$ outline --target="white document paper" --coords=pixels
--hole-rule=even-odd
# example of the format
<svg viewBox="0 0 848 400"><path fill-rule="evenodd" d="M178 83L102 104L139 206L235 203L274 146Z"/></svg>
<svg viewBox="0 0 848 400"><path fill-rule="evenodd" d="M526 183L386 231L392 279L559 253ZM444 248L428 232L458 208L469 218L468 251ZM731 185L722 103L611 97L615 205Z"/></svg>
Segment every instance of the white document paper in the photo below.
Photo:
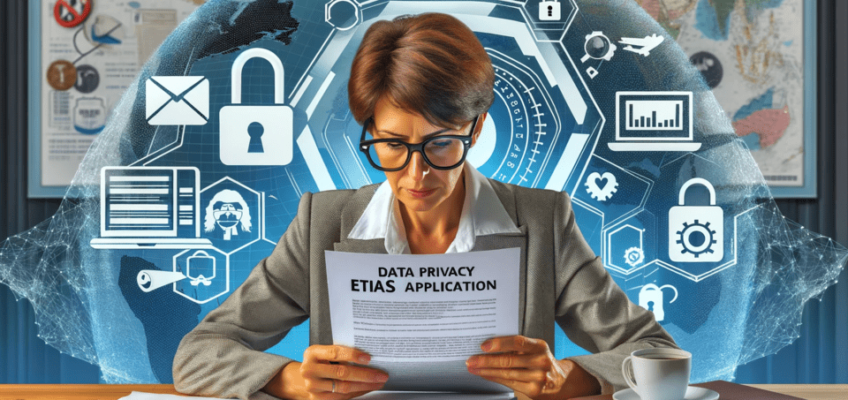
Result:
<svg viewBox="0 0 848 400"><path fill-rule="evenodd" d="M479 347L488 338L518 335L520 248L487 251L426 255L396 255L353 253L325 251L332 330L334 343L360 349L371 355L370 367L380 369L390 374L384 390L441 391L476 393L494 393L513 392L510 388L468 373L465 361L472 355L485 353Z"/></svg>

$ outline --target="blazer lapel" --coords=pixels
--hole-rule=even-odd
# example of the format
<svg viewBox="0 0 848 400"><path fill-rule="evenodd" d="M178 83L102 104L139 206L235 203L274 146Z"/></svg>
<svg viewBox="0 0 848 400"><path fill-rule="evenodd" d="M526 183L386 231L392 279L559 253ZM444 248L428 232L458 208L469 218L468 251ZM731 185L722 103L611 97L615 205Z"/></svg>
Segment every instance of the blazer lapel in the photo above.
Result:
<svg viewBox="0 0 848 400"><path fill-rule="evenodd" d="M373 239L369 240L349 239L348 236L353 228L360 219L380 184L375 184L366 190L360 190L356 192L357 196L353 198L345 204L341 214L340 238L339 242L334 243L334 250L342 252L367 253L372 253L386 254L384 239Z"/></svg>

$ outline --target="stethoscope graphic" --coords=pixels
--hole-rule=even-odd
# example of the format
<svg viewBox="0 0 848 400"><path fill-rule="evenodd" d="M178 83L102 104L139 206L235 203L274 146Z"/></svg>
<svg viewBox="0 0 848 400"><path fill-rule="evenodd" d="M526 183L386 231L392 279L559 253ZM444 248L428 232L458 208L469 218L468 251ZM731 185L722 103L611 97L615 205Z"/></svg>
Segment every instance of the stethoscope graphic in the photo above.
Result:
<svg viewBox="0 0 848 400"><path fill-rule="evenodd" d="M79 55L77 59L71 63L75 65L84 58L108 43L100 42L91 49L85 52L82 52L77 45L77 40L80 33L82 33L86 26L82 26L74 33L72 42L75 50ZM119 21L116 25L104 34L98 37L108 37L123 25ZM93 30L91 35L94 36ZM92 30L94 29L92 26Z"/></svg>

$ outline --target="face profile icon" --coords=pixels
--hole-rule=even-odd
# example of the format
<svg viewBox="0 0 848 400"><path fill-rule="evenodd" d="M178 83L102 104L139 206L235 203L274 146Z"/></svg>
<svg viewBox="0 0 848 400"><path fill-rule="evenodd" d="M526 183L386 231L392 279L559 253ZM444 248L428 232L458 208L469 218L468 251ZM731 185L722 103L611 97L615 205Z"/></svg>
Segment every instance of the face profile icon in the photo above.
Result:
<svg viewBox="0 0 848 400"><path fill-rule="evenodd" d="M233 235L238 235L239 229L244 232L250 232L251 226L251 220L249 207L239 192L230 189L226 189L217 193L208 204L205 211L205 221L204 226L206 234L219 231L223 233L223 239L228 241L231 240Z"/></svg>

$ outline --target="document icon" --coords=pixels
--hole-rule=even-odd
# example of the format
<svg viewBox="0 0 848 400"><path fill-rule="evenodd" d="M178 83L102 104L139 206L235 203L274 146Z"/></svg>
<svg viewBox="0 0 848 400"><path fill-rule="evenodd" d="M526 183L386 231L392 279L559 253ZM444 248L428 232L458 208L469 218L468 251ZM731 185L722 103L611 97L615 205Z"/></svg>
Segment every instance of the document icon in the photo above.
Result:
<svg viewBox="0 0 848 400"><path fill-rule="evenodd" d="M150 125L204 125L208 122L209 114L209 82L204 76L155 76L148 79L146 83L146 118Z"/></svg>

